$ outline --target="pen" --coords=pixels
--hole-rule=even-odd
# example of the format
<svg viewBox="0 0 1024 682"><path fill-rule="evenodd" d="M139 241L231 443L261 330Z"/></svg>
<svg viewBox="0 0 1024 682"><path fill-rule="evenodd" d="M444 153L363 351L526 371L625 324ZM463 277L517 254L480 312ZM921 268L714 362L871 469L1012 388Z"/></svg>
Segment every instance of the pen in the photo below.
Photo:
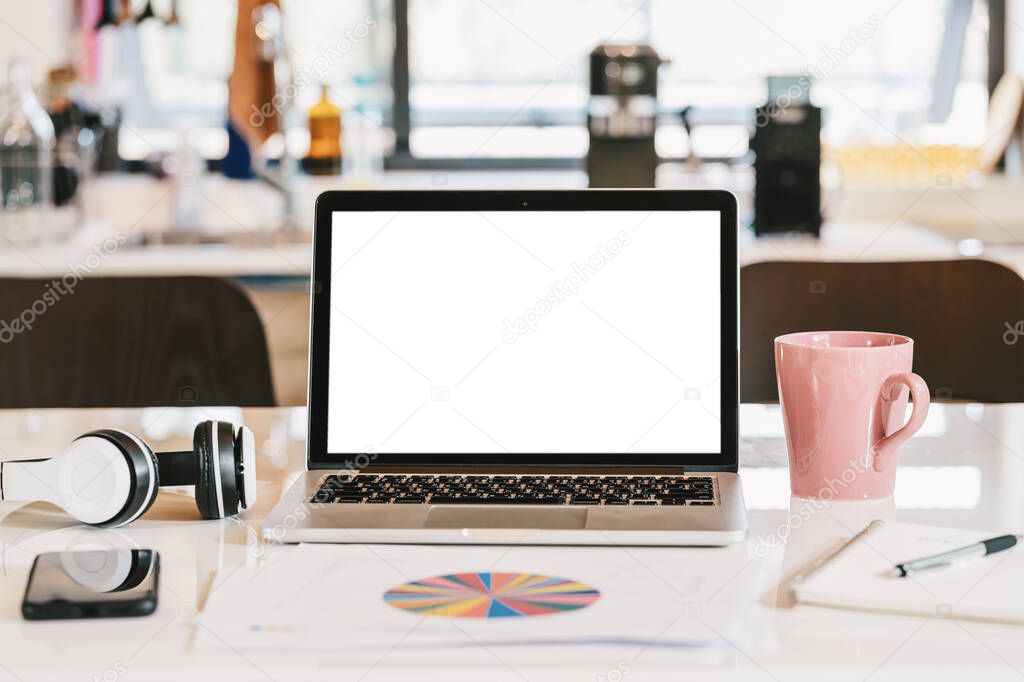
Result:
<svg viewBox="0 0 1024 682"><path fill-rule="evenodd" d="M1024 536L1009 534L988 539L964 547L898 564L891 571L892 577L906 577L918 571L952 565L971 558L982 557L1012 548L1024 539Z"/></svg>

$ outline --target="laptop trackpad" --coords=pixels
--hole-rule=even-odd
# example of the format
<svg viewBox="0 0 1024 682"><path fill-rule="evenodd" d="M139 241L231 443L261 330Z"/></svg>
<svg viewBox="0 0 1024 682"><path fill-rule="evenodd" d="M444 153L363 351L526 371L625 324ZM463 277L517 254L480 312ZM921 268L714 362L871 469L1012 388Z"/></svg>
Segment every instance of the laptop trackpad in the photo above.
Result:
<svg viewBox="0 0 1024 682"><path fill-rule="evenodd" d="M480 528L525 529L581 529L585 527L587 508L550 507L520 508L477 506L445 506L431 507L424 523L424 528Z"/></svg>

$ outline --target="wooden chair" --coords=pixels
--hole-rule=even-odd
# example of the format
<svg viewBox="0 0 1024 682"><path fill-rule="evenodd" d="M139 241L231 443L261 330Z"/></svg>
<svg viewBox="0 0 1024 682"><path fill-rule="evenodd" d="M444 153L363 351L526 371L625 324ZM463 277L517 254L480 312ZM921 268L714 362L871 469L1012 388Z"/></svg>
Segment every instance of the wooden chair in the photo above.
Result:
<svg viewBox="0 0 1024 682"><path fill-rule="evenodd" d="M261 320L246 294L229 280L199 277L155 277L127 278L99 276L75 280L0 279L0 408L184 406L271 406L275 403L266 341Z"/></svg>
<svg viewBox="0 0 1024 682"><path fill-rule="evenodd" d="M741 326L741 401L766 402L778 400L775 372L773 338L782 334L798 331L831 330L866 330L895 332L914 338L914 371L924 377L936 399L1011 402L1024 401L1024 336L1017 337L1018 323L1024 319L1024 280L1013 270L989 261L966 259L928 262L762 262L742 267L740 278Z"/></svg>

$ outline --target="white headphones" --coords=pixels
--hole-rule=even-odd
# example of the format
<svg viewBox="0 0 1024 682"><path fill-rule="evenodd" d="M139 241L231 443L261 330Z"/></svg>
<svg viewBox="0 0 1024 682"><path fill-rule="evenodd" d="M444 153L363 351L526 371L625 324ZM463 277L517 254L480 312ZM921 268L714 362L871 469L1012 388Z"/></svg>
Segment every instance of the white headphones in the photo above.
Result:
<svg viewBox="0 0 1024 682"><path fill-rule="evenodd" d="M155 454L139 437L124 431L108 429L89 432L75 440L63 453L51 459L0 462L0 500L41 501L52 502L83 523L103 527L117 527L131 523L152 506L160 485L195 485L196 504L203 519L217 519L237 514L240 508L250 508L256 501L255 446L253 433L243 425L236 430L232 423L210 420L197 425L194 433L193 450Z"/></svg>

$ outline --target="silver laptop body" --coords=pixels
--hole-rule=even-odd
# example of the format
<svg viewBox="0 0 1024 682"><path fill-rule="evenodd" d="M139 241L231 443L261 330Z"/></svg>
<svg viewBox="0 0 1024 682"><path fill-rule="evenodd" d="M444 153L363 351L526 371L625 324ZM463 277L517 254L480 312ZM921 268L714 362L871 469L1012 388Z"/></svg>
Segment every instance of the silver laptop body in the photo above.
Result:
<svg viewBox="0 0 1024 682"><path fill-rule="evenodd" d="M738 470L737 208L730 192L701 190L584 190L576 191L447 191L327 192L318 197L314 230L307 469L289 487L262 525L264 539L281 542L650 545L723 545L745 539L747 524Z"/></svg>

